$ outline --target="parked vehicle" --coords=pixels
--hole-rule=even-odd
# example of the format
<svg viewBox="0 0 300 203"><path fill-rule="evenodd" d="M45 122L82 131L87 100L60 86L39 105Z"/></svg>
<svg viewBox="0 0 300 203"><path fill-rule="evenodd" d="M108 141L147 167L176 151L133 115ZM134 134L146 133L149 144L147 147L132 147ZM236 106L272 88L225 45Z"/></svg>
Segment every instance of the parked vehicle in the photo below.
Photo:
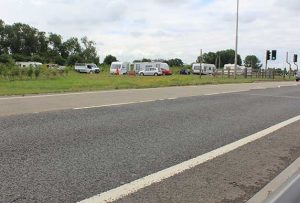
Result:
<svg viewBox="0 0 300 203"><path fill-rule="evenodd" d="M167 75L168 76L173 74L171 70L169 69L170 70L165 69L162 69L162 73L163 75Z"/></svg>
<svg viewBox="0 0 300 203"><path fill-rule="evenodd" d="M161 68L153 67L146 67L145 69L140 71L139 74L141 76L161 76L163 74Z"/></svg>
<svg viewBox="0 0 300 203"><path fill-rule="evenodd" d="M136 62L138 63L133 63L133 68L137 74L138 73L141 71L145 70L147 68L159 68L163 70L170 70L170 68L168 64L167 63L157 62Z"/></svg>
<svg viewBox="0 0 300 203"><path fill-rule="evenodd" d="M227 75L228 75L228 71L230 74L230 75L234 75L235 73L235 64L225 64L224 67L224 74ZM243 75L245 72L245 68L247 67L243 66L239 66L238 64L237 68L236 73L237 71L237 75ZM252 74L252 69L250 70L249 68L247 71L247 74L251 74L250 73Z"/></svg>
<svg viewBox="0 0 300 203"><path fill-rule="evenodd" d="M181 69L180 71L180 75L190 75L191 73L192 72L188 69Z"/></svg>
<svg viewBox="0 0 300 203"><path fill-rule="evenodd" d="M80 63L76 63L75 66L75 71L79 72L80 73L100 73L101 70L100 69L96 64L92 64Z"/></svg>
<svg viewBox="0 0 300 203"><path fill-rule="evenodd" d="M120 75L124 75L127 74L128 71L130 71L130 63L128 62L113 62L111 65L110 70L110 74L117 74L117 70L118 71Z"/></svg>
<svg viewBox="0 0 300 203"><path fill-rule="evenodd" d="M41 66L44 64L37 62L16 62L16 65L22 68L36 67Z"/></svg>
<svg viewBox="0 0 300 203"><path fill-rule="evenodd" d="M300 80L300 72L299 70L296 74L296 81L299 82Z"/></svg>
<svg viewBox="0 0 300 203"><path fill-rule="evenodd" d="M213 64L202 64L201 67L201 74L206 75L211 75L215 73L216 71L216 66ZM193 64L192 69L192 73L195 74L200 74L200 65L199 63L197 64Z"/></svg>

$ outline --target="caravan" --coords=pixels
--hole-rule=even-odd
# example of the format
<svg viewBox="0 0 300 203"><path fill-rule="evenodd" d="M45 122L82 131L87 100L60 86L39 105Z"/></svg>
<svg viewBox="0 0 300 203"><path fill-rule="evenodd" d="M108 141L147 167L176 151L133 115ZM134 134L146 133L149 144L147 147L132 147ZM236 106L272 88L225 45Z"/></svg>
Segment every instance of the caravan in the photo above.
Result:
<svg viewBox="0 0 300 203"><path fill-rule="evenodd" d="M135 62L137 63L133 63L133 68L136 73L140 73L140 72L145 70L147 68L158 68L162 70L162 71L166 70L170 70L170 68L168 64L167 63L157 62Z"/></svg>
<svg viewBox="0 0 300 203"><path fill-rule="evenodd" d="M27 68L31 67L35 68L44 65L42 63L36 62L16 62L16 65L22 68Z"/></svg>
<svg viewBox="0 0 300 203"><path fill-rule="evenodd" d="M216 71L216 66L213 64L202 64L201 67L201 73L204 75L211 75L215 73ZM200 65L199 63L197 64L193 64L192 69L192 73L195 74L200 74Z"/></svg>
<svg viewBox="0 0 300 203"><path fill-rule="evenodd" d="M235 73L235 64L225 64L224 67L224 74L227 74L228 76L228 72L230 75L234 75ZM246 69L246 67L244 66L239 66L238 64L236 72L238 76L239 75L243 75L245 73ZM252 73L252 68L247 68L247 75L251 75Z"/></svg>
<svg viewBox="0 0 300 203"><path fill-rule="evenodd" d="M130 63L128 62L113 62L111 65L110 70L110 74L117 74L117 70L118 70L120 75L126 75L129 70L130 72Z"/></svg>

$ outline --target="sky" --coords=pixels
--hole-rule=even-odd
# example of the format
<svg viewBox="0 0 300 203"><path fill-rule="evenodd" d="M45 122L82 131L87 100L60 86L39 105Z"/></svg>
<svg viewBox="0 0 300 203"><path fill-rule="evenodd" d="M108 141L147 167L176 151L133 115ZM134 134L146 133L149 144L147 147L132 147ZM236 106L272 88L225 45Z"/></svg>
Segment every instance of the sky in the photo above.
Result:
<svg viewBox="0 0 300 203"><path fill-rule="evenodd" d="M110 54L114 55L121 61L130 61L143 58L160 59L180 58L186 63L191 63L195 61L201 49L205 52L235 48L235 40L236 0L83 0L0 0L0 18L8 24L19 22L25 23L37 28L42 31L53 32L62 35L64 39L75 36L79 38L86 36L91 40L95 41L101 59ZM290 54L290 58L295 53L300 54L300 0L240 0L239 48L237 52L243 56L255 54L263 61L267 49L278 49L278 60L270 64L276 66L284 64L287 50Z"/></svg>

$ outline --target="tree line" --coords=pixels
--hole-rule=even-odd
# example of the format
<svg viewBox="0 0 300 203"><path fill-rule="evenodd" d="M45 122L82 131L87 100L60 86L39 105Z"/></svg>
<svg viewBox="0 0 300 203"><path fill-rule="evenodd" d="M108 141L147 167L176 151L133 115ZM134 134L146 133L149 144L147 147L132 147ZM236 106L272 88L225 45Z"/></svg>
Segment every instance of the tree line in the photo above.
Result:
<svg viewBox="0 0 300 203"><path fill-rule="evenodd" d="M4 21L0 19L0 63L12 63L15 61L34 61L44 63L53 63L61 65L73 65L76 63L93 63L98 64L100 63L96 48L95 42L90 40L86 37L79 39L75 37L72 37L64 41L61 35L53 33L46 33L26 24L20 23L16 23L12 25L7 25ZM214 52L204 53L202 57L203 63L214 64L218 67L224 67L225 64L233 64L235 60L235 51L231 49ZM245 57L244 64L245 66L257 69L261 67L261 63L257 57L253 55ZM161 59L153 61L158 61L167 63L172 67L180 67L184 65L183 61L177 57L173 59L165 60ZM110 65L113 62L117 61L117 57L109 55L104 58L104 64ZM144 58L140 60L134 60L134 62L150 62L154 60ZM242 60L240 55L238 55L238 64L242 65ZM196 60L200 63L200 55Z"/></svg>
<svg viewBox="0 0 300 203"><path fill-rule="evenodd" d="M235 62L235 50L229 49L227 50L223 50L216 52L212 52L204 53L202 56L202 62L204 63L211 64L215 64L217 68L218 67L222 68L226 64L234 64ZM262 67L261 61L259 60L257 56L253 55L249 55L245 57L244 64L247 67L251 67L254 69L258 69ZM242 59L240 55L238 55L238 59L237 63L238 65L242 65ZM200 62L200 55L197 59L197 62Z"/></svg>
<svg viewBox="0 0 300 203"><path fill-rule="evenodd" d="M34 61L44 63L53 63L61 65L73 65L77 62L84 63L94 63L99 64L99 57L95 46L95 42L90 40L86 37L79 39L75 37L70 38L64 41L61 35L53 33L46 33L28 25L21 23L17 23L10 25L5 24L3 20L0 19L0 62L7 63L17 61Z"/></svg>

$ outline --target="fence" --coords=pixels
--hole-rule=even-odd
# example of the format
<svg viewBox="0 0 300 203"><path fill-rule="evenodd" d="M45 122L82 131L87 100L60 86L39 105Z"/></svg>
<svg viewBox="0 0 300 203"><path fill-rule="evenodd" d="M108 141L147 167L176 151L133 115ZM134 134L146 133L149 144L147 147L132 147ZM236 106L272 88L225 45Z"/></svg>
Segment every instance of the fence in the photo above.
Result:
<svg viewBox="0 0 300 203"><path fill-rule="evenodd" d="M297 71L290 71L274 69L270 69L264 70L266 69L250 70L246 69L244 70L237 70L237 75L238 77L249 78L254 78L269 79L273 79L273 80L281 78L286 79L291 79L295 76L296 72ZM213 75L216 77L229 78L234 77L235 73L235 71L233 70L227 70L221 69L223 70L219 70Z"/></svg>

